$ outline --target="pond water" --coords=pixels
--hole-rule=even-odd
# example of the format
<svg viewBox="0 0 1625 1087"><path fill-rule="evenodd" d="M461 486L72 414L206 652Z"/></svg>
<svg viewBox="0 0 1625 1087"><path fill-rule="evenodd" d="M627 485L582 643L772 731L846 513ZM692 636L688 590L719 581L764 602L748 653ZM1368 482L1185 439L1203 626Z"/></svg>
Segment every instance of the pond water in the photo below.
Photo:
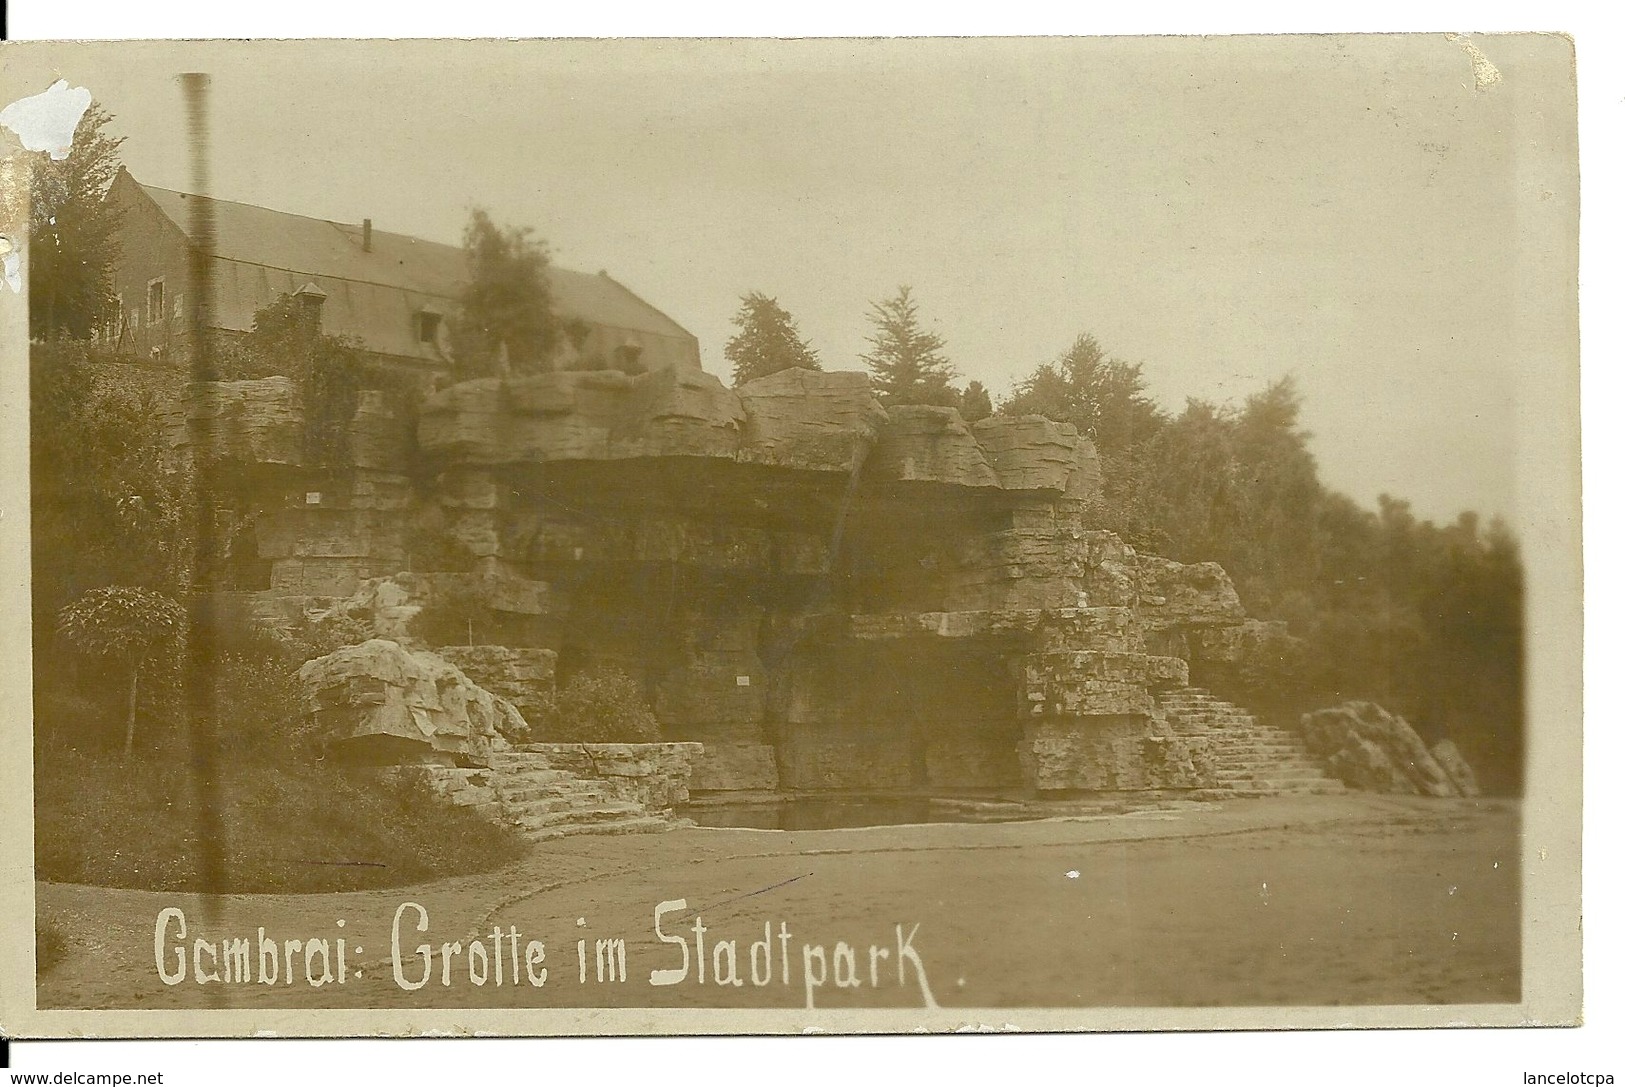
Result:
<svg viewBox="0 0 1625 1087"><path fill-rule="evenodd" d="M931 823L1011 821L1034 817L1013 804L1008 810L991 810L936 803L929 797L859 797L795 797L770 801L709 804L690 807L681 813L701 826L788 830L815 830Z"/></svg>

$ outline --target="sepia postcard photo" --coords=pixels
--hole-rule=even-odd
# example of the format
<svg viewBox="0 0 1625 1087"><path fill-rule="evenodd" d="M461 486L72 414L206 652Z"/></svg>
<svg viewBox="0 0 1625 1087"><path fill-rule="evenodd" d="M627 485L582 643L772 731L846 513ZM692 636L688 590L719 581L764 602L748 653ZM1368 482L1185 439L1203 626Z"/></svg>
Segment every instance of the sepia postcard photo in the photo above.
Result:
<svg viewBox="0 0 1625 1087"><path fill-rule="evenodd" d="M1371 35L1099 38L41 42L0 46L0 548L6 759L0 1025L10 1037L491 1034L684 1034L1576 1024L1580 1018L1581 625L1575 47L1562 35Z"/></svg>

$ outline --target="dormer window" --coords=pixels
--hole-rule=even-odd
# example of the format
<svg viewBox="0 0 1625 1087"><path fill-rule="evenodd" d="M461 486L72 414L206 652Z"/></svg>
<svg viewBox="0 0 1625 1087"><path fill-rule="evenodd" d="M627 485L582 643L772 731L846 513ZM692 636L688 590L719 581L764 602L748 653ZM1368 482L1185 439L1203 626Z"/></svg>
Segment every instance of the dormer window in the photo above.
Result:
<svg viewBox="0 0 1625 1087"><path fill-rule="evenodd" d="M322 309L328 294L314 282L309 282L294 293L294 298L299 306L299 316L312 328L320 329Z"/></svg>
<svg viewBox="0 0 1625 1087"><path fill-rule="evenodd" d="M613 352L615 368L629 374L642 373L645 369L639 361L643 352L643 346L629 340L620 346L616 347Z"/></svg>

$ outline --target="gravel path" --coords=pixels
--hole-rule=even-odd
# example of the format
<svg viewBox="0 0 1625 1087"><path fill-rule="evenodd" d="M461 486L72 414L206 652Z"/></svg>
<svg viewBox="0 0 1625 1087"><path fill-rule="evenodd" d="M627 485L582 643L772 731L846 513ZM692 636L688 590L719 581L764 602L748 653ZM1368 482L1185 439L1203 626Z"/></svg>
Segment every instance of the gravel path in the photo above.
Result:
<svg viewBox="0 0 1625 1087"><path fill-rule="evenodd" d="M1170 1006L1515 1002L1519 995L1519 840L1517 804L1503 801L1438 801L1353 794L1237 801L1126 815L1022 823L958 824L784 832L693 828L664 834L571 838L540 845L524 860L498 872L388 891L294 896L203 896L39 883L39 909L68 937L69 955L39 985L40 1007L771 1007L919 1007L929 997L944 1007ZM262 954L261 926L280 966L277 983L197 984L196 965L209 974L216 955L193 956L195 937L218 945L239 936ZM171 922L164 943L168 971L185 948L187 979L166 986L154 961L154 922L166 907L185 914L187 940ZM336 974L340 937L346 941L345 980L314 987L325 958L303 954L310 940L324 941L326 966ZM402 983L395 979L390 936L399 910ZM286 981L289 939L300 940L294 982ZM664 942L655 936L655 908L681 899L661 917ZM599 940L604 946L610 974L599 982ZM675 983L651 985L654 970Z"/></svg>

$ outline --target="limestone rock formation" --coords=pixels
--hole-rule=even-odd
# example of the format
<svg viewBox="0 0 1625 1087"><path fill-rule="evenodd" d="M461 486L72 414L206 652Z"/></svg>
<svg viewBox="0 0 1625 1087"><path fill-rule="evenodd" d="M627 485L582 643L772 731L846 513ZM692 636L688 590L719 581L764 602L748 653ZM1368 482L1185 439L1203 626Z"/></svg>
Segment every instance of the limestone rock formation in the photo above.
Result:
<svg viewBox="0 0 1625 1087"><path fill-rule="evenodd" d="M419 442L430 454L466 465L688 456L732 457L737 448L743 415L738 399L713 376L699 371L662 370L633 376L616 371L560 372L516 378L486 378L457 383L431 396L422 407L418 430Z"/></svg>
<svg viewBox="0 0 1625 1087"><path fill-rule="evenodd" d="M698 742L633 744L617 743L578 744L574 743L536 743L524 745L523 751L545 760L546 766L605 784L609 797L634 803L651 812L674 809L688 802L691 772L704 751Z"/></svg>
<svg viewBox="0 0 1625 1087"><path fill-rule="evenodd" d="M329 740L329 748L338 758L363 763L436 762L447 765L486 765L492 752L507 746L503 734L523 735L526 723L511 703L479 687L446 659L423 650L409 650L394 642L375 639L306 662L298 672L306 691L307 708Z"/></svg>
<svg viewBox="0 0 1625 1087"><path fill-rule="evenodd" d="M1211 562L1184 565L1154 556L1142 555L1138 561L1140 613L1148 628L1158 630L1175 626L1194 628L1233 626L1246 620L1247 616L1230 578L1219 564Z"/></svg>
<svg viewBox="0 0 1625 1087"><path fill-rule="evenodd" d="M1294 641L1285 622L1247 619L1238 624L1204 628L1197 632L1195 638L1201 658L1205 663L1241 666L1250 662L1261 663L1269 658L1280 659L1288 653Z"/></svg>
<svg viewBox="0 0 1625 1087"><path fill-rule="evenodd" d="M1410 725L1403 719L1370 702L1354 701L1303 715L1299 723L1309 750L1325 759L1332 772L1350 787L1371 791L1445 797L1466 795L1450 774L1445 771Z"/></svg>
<svg viewBox="0 0 1625 1087"><path fill-rule="evenodd" d="M306 665L313 706L351 756L483 763L503 732L519 738L526 711L539 710L553 676L609 663L636 679L670 742L698 741L689 780L695 790L1103 790L1208 788L1214 772L1201 738L1171 733L1155 699L1189 684L1192 655L1247 619L1231 581L1214 563L1185 565L1138 553L1091 518L1101 472L1092 444L1072 427L1036 416L965 421L954 408L880 405L867 374L786 370L731 389L704 372L568 372L466 381L435 391L410 412L379 394L365 393L349 428L356 464L338 473L305 462L298 390L286 379L201 385L177 419L182 446L201 431L234 509L254 511L240 542L238 595L277 622L331 614L362 622L377 639ZM523 752L528 774L551 756Z"/></svg>
<svg viewBox="0 0 1625 1087"><path fill-rule="evenodd" d="M1478 797L1481 791L1473 771L1454 743L1447 739L1435 744L1431 752L1435 760L1456 788L1460 795L1466 797Z"/></svg>
<svg viewBox="0 0 1625 1087"><path fill-rule="evenodd" d="M926 481L965 487L998 487L998 478L971 429L953 408L924 405L898 405L888 411L889 420L871 456L868 468L875 477L914 482Z"/></svg>
<svg viewBox="0 0 1625 1087"><path fill-rule="evenodd" d="M168 408L164 421L170 445L242 465L311 466L301 394L295 381L285 375L252 380L204 382L190 384L185 396ZM348 427L349 466L387 473L400 472L408 462L412 446L412 421L380 390L363 390Z"/></svg>
<svg viewBox="0 0 1625 1087"><path fill-rule="evenodd" d="M1070 426L1038 417L992 417L967 426L954 408L917 405L882 409L866 374L793 369L760 378L732 391L705 372L672 370L628 375L613 371L551 373L520 378L488 378L457 383L432 395L422 407L416 437L421 448L439 463L469 466L670 458L698 458L847 475L860 468L874 481L931 482L964 487L1054 491L1082 500L1099 490L1099 467L1092 446Z"/></svg>
<svg viewBox="0 0 1625 1087"><path fill-rule="evenodd" d="M1175 735L1165 726L1126 715L1088 717L1078 722L1040 721L1028 723L1021 754L1024 771L1041 793L1141 791L1151 789L1194 789L1212 784L1212 769L1205 750L1188 738Z"/></svg>
<svg viewBox="0 0 1625 1087"><path fill-rule="evenodd" d="M190 447L195 437L200 437L210 451L250 463L272 465L297 465L303 463L303 415L293 380L282 375L255 380L190 384L184 397L172 405L164 420L170 444L176 447Z"/></svg>
<svg viewBox="0 0 1625 1087"><path fill-rule="evenodd" d="M544 720L555 683L556 651L543 648L520 648L495 645L451 646L437 648L438 655L460 669L472 682L513 705L532 726Z"/></svg>
<svg viewBox="0 0 1625 1087"><path fill-rule="evenodd" d="M745 418L739 459L761 465L850 473L859 466L888 417L871 391L868 375L852 372L821 372L792 368L750 381L736 389Z"/></svg>
<svg viewBox="0 0 1625 1087"><path fill-rule="evenodd" d="M1032 415L1018 417L993 415L971 424L971 429L1001 487L1010 490L1055 490L1082 499L1097 493L1101 485L1098 458L1091 443L1079 436L1072 424L1058 423L1042 416Z"/></svg>

